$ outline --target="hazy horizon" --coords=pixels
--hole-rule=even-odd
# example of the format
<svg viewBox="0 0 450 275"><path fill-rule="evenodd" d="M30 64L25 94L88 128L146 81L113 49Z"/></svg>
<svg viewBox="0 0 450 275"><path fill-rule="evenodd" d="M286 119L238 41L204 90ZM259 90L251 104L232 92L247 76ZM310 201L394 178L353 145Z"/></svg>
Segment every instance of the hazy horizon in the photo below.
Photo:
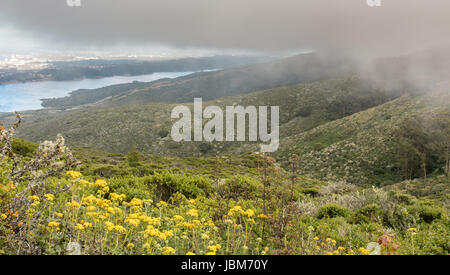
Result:
<svg viewBox="0 0 450 275"><path fill-rule="evenodd" d="M81 0L81 7L69 7L65 0L56 1L48 0L35 1L15 0L3 0L0 9L0 36L4 42L0 49L48 49L74 51L99 51L162 52L176 54L198 55L228 53L266 53L286 55L307 50L312 50L337 55L351 55L356 57L398 55L437 46L450 44L448 29L450 25L450 2L443 0L408 0L382 1L381 7L369 7L365 0L347 0L342 2L330 0L277 1L269 0L219 0L215 1L195 0L188 1L176 0L131 1L124 2L116 0Z"/></svg>

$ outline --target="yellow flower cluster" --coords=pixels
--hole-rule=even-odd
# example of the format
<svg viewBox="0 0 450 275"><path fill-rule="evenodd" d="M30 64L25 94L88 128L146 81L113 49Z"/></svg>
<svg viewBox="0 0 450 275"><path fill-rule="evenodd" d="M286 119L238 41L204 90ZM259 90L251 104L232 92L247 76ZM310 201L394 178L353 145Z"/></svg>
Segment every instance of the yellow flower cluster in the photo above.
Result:
<svg viewBox="0 0 450 275"><path fill-rule="evenodd" d="M82 174L80 172L74 171L67 171L66 174L72 178L75 179L82 177Z"/></svg>
<svg viewBox="0 0 450 275"><path fill-rule="evenodd" d="M251 209L243 210L241 206L238 205L233 207L228 211L228 216L230 217L242 215L246 216L249 218L253 217L255 214L254 210ZM261 213L258 217L263 217Z"/></svg>
<svg viewBox="0 0 450 275"><path fill-rule="evenodd" d="M53 201L54 199L54 195L52 194L45 194L44 197L49 201Z"/></svg>
<svg viewBox="0 0 450 275"><path fill-rule="evenodd" d="M220 248L221 250L221 245L219 244L214 245L208 246L208 250L211 250L205 254L207 255L216 255L216 253Z"/></svg>
<svg viewBox="0 0 450 275"><path fill-rule="evenodd" d="M175 254L176 250L174 248L167 246L169 247L165 247L163 253L161 254L166 255Z"/></svg>
<svg viewBox="0 0 450 275"><path fill-rule="evenodd" d="M369 250L365 248L362 247L360 248L359 249L361 253L361 254L366 255L370 255L370 250Z"/></svg>
<svg viewBox="0 0 450 275"><path fill-rule="evenodd" d="M215 223L216 219L203 201L210 198L200 197L193 199L189 199L182 196L155 203L151 200L144 200L140 198L129 198L125 195L112 189L105 180L99 179L94 182L82 179L82 173L74 171L67 171L67 177L72 182L70 194L62 193L29 196L29 199L34 207L32 213L45 213L44 224L38 226L49 233L48 246L55 245L69 234L71 241L81 244L83 248L94 242L96 247L89 247L89 253L122 254L128 253L145 254L161 254L168 255L177 253L190 255L199 254L216 254L223 249L224 253L243 253L256 251L265 252L262 239L257 243L251 243L252 236L256 230L252 226L256 223L254 218L268 218L262 214L258 215L254 209L244 209L240 206L233 206L223 218L233 226L228 228L228 235L224 239L224 234ZM13 213L0 214L0 220L7 220ZM21 226L24 222L14 219L14 226ZM223 225L221 219L218 224Z"/></svg>
<svg viewBox="0 0 450 275"><path fill-rule="evenodd" d="M52 221L48 223L48 226L50 230L51 231L55 230L58 231L60 230L60 226L59 228L60 224L58 222Z"/></svg>
<svg viewBox="0 0 450 275"><path fill-rule="evenodd" d="M126 197L126 195L124 194L119 194L121 195L114 193L110 193L110 199L113 201L119 201L117 202L123 201Z"/></svg>
<svg viewBox="0 0 450 275"><path fill-rule="evenodd" d="M187 211L186 214L192 217L198 217L198 211L195 209L191 209Z"/></svg>
<svg viewBox="0 0 450 275"><path fill-rule="evenodd" d="M40 203L40 198L38 196L32 195L34 196L30 196L29 199L33 201L32 204L33 207L38 206Z"/></svg>

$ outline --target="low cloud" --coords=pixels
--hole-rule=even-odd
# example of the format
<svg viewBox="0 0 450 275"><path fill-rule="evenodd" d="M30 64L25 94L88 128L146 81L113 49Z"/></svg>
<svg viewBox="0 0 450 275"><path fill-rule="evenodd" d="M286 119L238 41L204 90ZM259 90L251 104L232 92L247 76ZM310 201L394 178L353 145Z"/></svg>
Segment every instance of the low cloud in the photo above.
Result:
<svg viewBox="0 0 450 275"><path fill-rule="evenodd" d="M376 55L397 54L437 45L450 44L449 28L450 24L450 0L382 0L381 7L370 7L365 0L148 0L81 0L81 7L69 7L65 0L2 0L0 6L0 26L7 26L22 32L28 36L39 40L64 46L101 47L108 47L112 45L131 45L136 46L154 43L169 45L175 47L190 47L279 52L286 52L310 49L337 53L339 52L360 55Z"/></svg>

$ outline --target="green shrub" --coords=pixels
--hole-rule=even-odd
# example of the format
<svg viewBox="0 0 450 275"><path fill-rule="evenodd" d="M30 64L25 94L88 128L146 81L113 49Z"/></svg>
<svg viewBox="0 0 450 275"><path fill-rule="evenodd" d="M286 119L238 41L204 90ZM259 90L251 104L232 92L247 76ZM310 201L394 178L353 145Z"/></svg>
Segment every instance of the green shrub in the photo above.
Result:
<svg viewBox="0 0 450 275"><path fill-rule="evenodd" d="M351 211L337 204L328 204L321 207L320 207L317 214L317 218L321 219L324 218L344 217L348 217L351 213Z"/></svg>
<svg viewBox="0 0 450 275"><path fill-rule="evenodd" d="M127 160L130 166L133 167L138 166L139 162L141 158L139 153L135 147L133 146L127 156Z"/></svg>
<svg viewBox="0 0 450 275"><path fill-rule="evenodd" d="M159 130L158 135L161 137L159 138L164 138L168 136L169 135L169 131L164 129L160 131Z"/></svg>
<svg viewBox="0 0 450 275"><path fill-rule="evenodd" d="M320 192L319 189L313 187L311 188L304 188L300 190L300 193L307 195L309 195L313 197L315 197L319 196Z"/></svg>
<svg viewBox="0 0 450 275"><path fill-rule="evenodd" d="M121 177L113 178L109 179L109 185L112 192L119 194L125 194L127 202L133 198L146 199L155 199L155 195L154 192L155 186L150 184L151 180L149 177L142 177L140 178L132 176Z"/></svg>
<svg viewBox="0 0 450 275"><path fill-rule="evenodd" d="M379 205L375 204L370 204L358 210L358 214L359 213L369 218L370 220L375 221L379 220L383 215L383 211Z"/></svg>
<svg viewBox="0 0 450 275"><path fill-rule="evenodd" d="M435 220L440 219L444 216L445 210L437 206L433 206L422 204L418 204L409 208L410 213L421 221L428 223L430 223L434 221Z"/></svg>
<svg viewBox="0 0 450 275"><path fill-rule="evenodd" d="M38 145L34 143L21 139L12 139L12 143L11 143L13 151L13 153L26 157L31 157L37 149L38 147Z"/></svg>
<svg viewBox="0 0 450 275"><path fill-rule="evenodd" d="M356 224L360 224L372 222L378 222L382 221L383 217L383 211L379 205L375 204L371 204L357 210L356 213L353 214L349 220L352 223Z"/></svg>
<svg viewBox="0 0 450 275"><path fill-rule="evenodd" d="M201 195L204 196L209 194L212 190L212 186L211 181L207 178L202 176L198 176L194 175L192 176L180 174L174 174L170 172L163 172L161 173L156 173L153 175L148 177L148 183L156 185L156 195L159 199L164 200L169 200L172 195L178 193L182 194L188 198L194 198Z"/></svg>
<svg viewBox="0 0 450 275"><path fill-rule="evenodd" d="M236 199L243 198L254 198L261 195L262 185L259 181L253 178L245 176L238 175L231 178L220 184L216 188L218 193L228 198L232 198Z"/></svg>
<svg viewBox="0 0 450 275"><path fill-rule="evenodd" d="M123 175L124 173L124 171L117 167L112 165L107 165L97 168L95 168L92 172L93 175L101 177L105 177L109 178L115 176Z"/></svg>
<svg viewBox="0 0 450 275"><path fill-rule="evenodd" d="M403 204L410 205L414 203L415 199L416 198L406 193L402 193L399 191L391 191L390 193L389 191L389 196L394 200L401 204Z"/></svg>

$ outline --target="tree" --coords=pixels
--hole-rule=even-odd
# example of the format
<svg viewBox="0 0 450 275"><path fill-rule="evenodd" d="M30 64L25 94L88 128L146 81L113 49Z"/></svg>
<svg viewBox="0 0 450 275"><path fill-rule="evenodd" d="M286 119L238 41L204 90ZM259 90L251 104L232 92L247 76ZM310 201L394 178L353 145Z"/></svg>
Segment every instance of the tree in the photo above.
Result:
<svg viewBox="0 0 450 275"><path fill-rule="evenodd" d="M140 159L140 155L135 146L133 145L130 151L127 156L127 160L130 166L135 166L139 163Z"/></svg>

